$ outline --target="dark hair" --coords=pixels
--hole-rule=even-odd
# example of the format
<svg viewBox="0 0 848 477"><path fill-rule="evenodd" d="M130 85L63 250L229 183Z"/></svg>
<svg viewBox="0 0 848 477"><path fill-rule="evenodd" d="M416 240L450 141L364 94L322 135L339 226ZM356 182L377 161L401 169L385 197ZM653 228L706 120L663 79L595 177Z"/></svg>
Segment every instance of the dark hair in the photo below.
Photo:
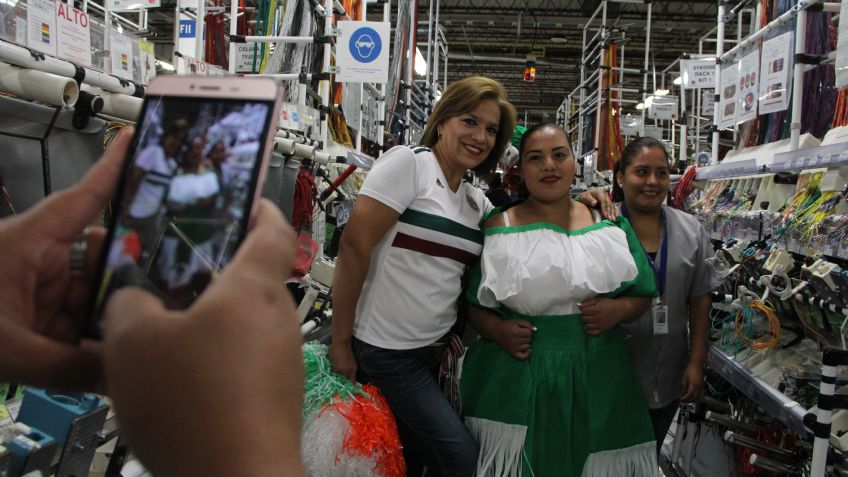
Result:
<svg viewBox="0 0 848 477"><path fill-rule="evenodd" d="M509 144L512 135L517 114L512 104L508 102L506 90L502 84L495 80L483 77L475 76L461 79L452 83L447 87L431 113L420 143L425 146L432 148L439 142L438 127L451 118L465 114L476 108L484 100L494 100L498 106L500 114L499 127L494 147L485 160L472 171L487 180L495 170L502 155Z"/></svg>
<svg viewBox="0 0 848 477"><path fill-rule="evenodd" d="M613 181L612 198L613 202L620 202L624 201L624 193L618 182L618 172L625 174L626 168L630 166L632 159L642 152L643 149L649 149L656 148L660 149L663 153L667 162L669 161L669 156L664 144L660 141L652 137L645 136L634 139L625 146L621 153L620 158L614 165L612 177Z"/></svg>
<svg viewBox="0 0 848 477"><path fill-rule="evenodd" d="M525 131L521 137L518 148L519 148L519 162L520 164L523 157L527 139L532 135L546 129L550 129L562 131L564 135L570 152L571 149L571 145L566 132L557 124L548 122L549 123L539 123L534 125Z"/></svg>

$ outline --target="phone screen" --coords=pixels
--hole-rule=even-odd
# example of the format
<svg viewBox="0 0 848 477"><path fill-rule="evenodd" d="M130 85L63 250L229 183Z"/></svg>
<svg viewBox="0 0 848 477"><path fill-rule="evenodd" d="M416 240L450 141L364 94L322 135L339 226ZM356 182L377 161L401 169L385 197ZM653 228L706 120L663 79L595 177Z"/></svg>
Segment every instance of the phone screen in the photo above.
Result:
<svg viewBox="0 0 848 477"><path fill-rule="evenodd" d="M85 332L90 337L101 337L100 315L110 294L123 286L142 287L160 298L168 309L180 310L189 307L232 257L245 232L256 189L273 102L216 98L161 96L147 99L112 211L114 219L109 232L90 321Z"/></svg>

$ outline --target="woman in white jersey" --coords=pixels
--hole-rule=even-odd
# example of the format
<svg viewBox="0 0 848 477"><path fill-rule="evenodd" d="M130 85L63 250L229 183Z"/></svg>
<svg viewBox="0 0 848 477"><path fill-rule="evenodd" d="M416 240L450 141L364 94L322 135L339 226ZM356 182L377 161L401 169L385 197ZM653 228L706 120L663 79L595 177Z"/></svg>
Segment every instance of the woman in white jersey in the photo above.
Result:
<svg viewBox="0 0 848 477"><path fill-rule="evenodd" d="M443 394L433 374L437 370L444 347L441 341L456 322L456 302L461 292L461 276L481 253L483 238L478 222L492 207L481 191L462 179L469 169L483 175L492 172L511 137L516 115L501 84L488 78L470 77L451 84L436 105L422 139L422 147L395 146L380 157L367 176L341 240L333 288L333 338L329 353L335 370L346 377L374 383L385 396L396 417L409 474L419 476L426 465L429 475L472 476L477 458L477 445Z"/></svg>

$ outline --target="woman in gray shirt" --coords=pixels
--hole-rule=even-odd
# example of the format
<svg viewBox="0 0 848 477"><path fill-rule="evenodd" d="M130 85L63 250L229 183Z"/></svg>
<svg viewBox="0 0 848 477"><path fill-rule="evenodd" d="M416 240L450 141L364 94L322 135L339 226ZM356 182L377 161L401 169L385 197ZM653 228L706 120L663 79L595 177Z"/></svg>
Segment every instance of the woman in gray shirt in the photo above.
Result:
<svg viewBox="0 0 848 477"><path fill-rule="evenodd" d="M704 385L704 367L708 350L709 313L711 306L710 292L720 284L720 278L704 261L715 254L707 235L694 216L665 205L670 183L668 155L662 143L653 138L642 137L630 142L624 149L616 167L613 191L614 201L620 202L621 213L628 218L651 262L659 293L650 309L634 322L623 324L626 344L650 410L659 451L680 401L693 401L702 397Z"/></svg>

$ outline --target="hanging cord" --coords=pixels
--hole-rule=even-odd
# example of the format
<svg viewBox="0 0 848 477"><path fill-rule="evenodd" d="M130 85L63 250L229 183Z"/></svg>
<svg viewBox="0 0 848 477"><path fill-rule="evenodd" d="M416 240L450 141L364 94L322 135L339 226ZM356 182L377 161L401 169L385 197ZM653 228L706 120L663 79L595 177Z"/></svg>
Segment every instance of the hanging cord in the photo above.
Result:
<svg viewBox="0 0 848 477"><path fill-rule="evenodd" d="M298 174L295 185L295 190L292 214L292 225L295 230L300 231L310 227L312 223L312 216L315 206L315 198L317 195L317 188L313 176L302 167Z"/></svg>

